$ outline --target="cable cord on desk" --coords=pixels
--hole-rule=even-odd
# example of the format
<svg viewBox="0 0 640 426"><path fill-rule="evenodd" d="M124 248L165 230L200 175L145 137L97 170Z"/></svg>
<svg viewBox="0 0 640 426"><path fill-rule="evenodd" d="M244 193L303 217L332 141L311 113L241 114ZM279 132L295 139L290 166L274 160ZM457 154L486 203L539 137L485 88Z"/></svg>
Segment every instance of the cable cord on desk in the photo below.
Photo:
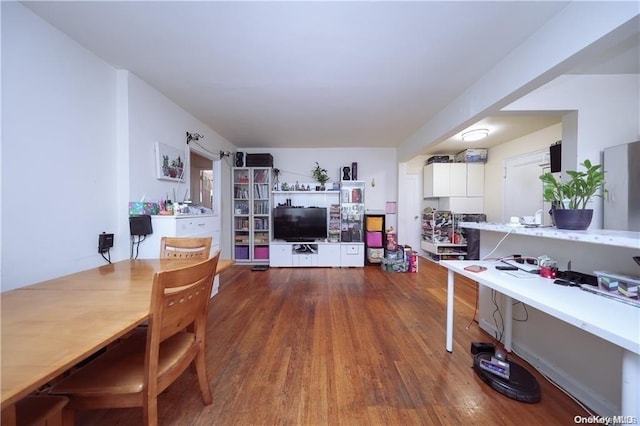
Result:
<svg viewBox="0 0 640 426"><path fill-rule="evenodd" d="M146 235L142 236L138 236L138 240L136 243L135 239L136 235L132 235L131 238L131 245L130 258L133 259L137 259L138 257L139 251L139 247L140 243L146 239ZM136 247L135 254L135 258L134 255L134 246Z"/></svg>
<svg viewBox="0 0 640 426"><path fill-rule="evenodd" d="M510 229L496 245L490 252L481 259L482 261L487 260L488 257L495 252L504 240L512 233L515 228L514 229Z"/></svg>
<svg viewBox="0 0 640 426"><path fill-rule="evenodd" d="M493 304L495 308L492 315L494 320L494 323L496 327L496 334L495 338L499 341L498 342L502 343L503 336L504 330L504 319L496 299L497 291L492 289L491 292L491 299ZM496 318L496 314L498 314L501 322L501 326L499 326Z"/></svg>

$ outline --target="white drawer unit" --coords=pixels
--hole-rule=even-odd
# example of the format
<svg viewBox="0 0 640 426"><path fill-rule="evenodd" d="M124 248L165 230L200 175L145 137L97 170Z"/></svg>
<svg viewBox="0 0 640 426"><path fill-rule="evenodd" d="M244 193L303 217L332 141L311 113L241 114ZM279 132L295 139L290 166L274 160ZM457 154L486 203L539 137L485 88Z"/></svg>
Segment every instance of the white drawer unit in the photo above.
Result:
<svg viewBox="0 0 640 426"><path fill-rule="evenodd" d="M215 221L212 220L212 216L205 217L194 217L182 218L178 217L175 221L175 236L180 237L184 237L206 235L213 235L215 228Z"/></svg>
<svg viewBox="0 0 640 426"><path fill-rule="evenodd" d="M158 215L152 217L152 227L153 233L147 236L139 245L137 252L137 258L144 259L151 259L159 257L160 249L160 241L163 236L172 237L193 237L210 236L213 238L211 251L212 255L216 251L220 249L220 217L212 215L200 215L168 216ZM134 258L136 254L136 249L134 246Z"/></svg>
<svg viewBox="0 0 640 426"><path fill-rule="evenodd" d="M303 243L292 243L281 241L273 241L270 245L270 267L277 267L360 267L364 266L364 243L343 243L325 242Z"/></svg>
<svg viewBox="0 0 640 426"><path fill-rule="evenodd" d="M341 253L340 258L342 267L364 267L364 243L341 243Z"/></svg>

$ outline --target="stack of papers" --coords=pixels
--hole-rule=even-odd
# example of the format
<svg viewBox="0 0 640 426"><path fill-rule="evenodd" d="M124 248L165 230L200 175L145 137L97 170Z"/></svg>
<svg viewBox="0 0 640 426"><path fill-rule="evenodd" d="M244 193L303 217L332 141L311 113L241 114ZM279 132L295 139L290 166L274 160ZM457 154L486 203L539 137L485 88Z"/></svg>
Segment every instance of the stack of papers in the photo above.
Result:
<svg viewBox="0 0 640 426"><path fill-rule="evenodd" d="M524 263L519 263L514 260L502 260L502 262L508 265L516 267L521 270L529 272L539 272L539 266L536 264L530 264L525 261L522 262Z"/></svg>
<svg viewBox="0 0 640 426"><path fill-rule="evenodd" d="M539 275L521 270L512 270L506 271L507 270L499 272L510 275L514 277L521 278L534 278L539 277Z"/></svg>

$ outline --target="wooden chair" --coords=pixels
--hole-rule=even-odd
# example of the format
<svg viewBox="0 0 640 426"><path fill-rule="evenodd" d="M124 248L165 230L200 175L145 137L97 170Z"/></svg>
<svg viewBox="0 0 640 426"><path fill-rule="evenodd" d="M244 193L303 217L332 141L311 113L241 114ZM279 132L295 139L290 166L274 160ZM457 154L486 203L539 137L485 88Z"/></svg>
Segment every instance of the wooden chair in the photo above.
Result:
<svg viewBox="0 0 640 426"><path fill-rule="evenodd" d="M205 336L208 308L213 280L219 257L219 251L212 258L182 268L157 272L153 280L149 324L148 328L137 328L132 335L52 387L51 393L69 396L69 403L64 410L65 426L74 424L76 410L124 407L143 407L144 425L157 425L157 397L192 364L195 368L203 401L207 406L213 402L207 375L205 356Z"/></svg>
<svg viewBox="0 0 640 426"><path fill-rule="evenodd" d="M161 241L160 258L187 259L197 259L199 258L206 259L210 257L210 253L212 242L212 237L195 237L191 238L171 237L162 237Z"/></svg>

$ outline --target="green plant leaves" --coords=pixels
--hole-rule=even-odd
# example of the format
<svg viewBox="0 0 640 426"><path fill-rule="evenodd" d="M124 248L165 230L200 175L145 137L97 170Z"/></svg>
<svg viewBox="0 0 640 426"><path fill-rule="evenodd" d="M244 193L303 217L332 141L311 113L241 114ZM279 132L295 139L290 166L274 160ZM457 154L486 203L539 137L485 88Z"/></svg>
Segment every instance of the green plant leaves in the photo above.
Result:
<svg viewBox="0 0 640 426"><path fill-rule="evenodd" d="M545 173L539 177L543 184L543 198L548 202L559 201L561 205L568 200L568 209L585 209L587 204L592 197L600 197L607 191L604 188L605 182L605 172L601 169L602 165L594 165L587 159L581 164L587 171L577 171L569 170L564 173L571 178L565 181L560 181L551 173ZM598 193L601 188L603 193Z"/></svg>

